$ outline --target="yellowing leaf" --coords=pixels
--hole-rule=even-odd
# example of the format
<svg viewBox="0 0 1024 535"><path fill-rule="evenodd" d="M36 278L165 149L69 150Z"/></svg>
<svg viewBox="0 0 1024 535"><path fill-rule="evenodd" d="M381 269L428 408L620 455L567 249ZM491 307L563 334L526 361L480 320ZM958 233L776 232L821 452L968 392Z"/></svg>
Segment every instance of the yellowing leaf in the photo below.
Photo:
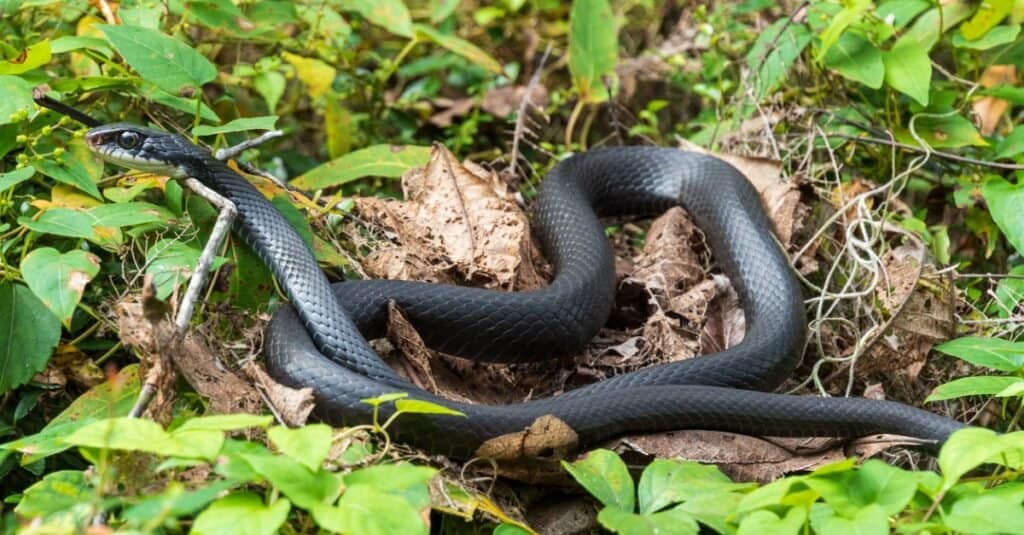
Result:
<svg viewBox="0 0 1024 535"><path fill-rule="evenodd" d="M306 86L311 97L315 99L325 94L330 87L336 75L336 69L333 67L317 59L307 58L288 52L283 52L283 58L295 67L297 76Z"/></svg>
<svg viewBox="0 0 1024 535"><path fill-rule="evenodd" d="M76 249L63 254L53 248L45 247L35 249L25 257L20 266L22 275L29 287L57 317L65 326L69 326L71 318L82 296L85 286L99 271L99 258L91 253Z"/></svg>
<svg viewBox="0 0 1024 535"><path fill-rule="evenodd" d="M414 26L417 35L422 36L482 67L493 73L498 74L502 72L501 64L491 56L475 45L454 35L444 34L427 25L418 24Z"/></svg>
<svg viewBox="0 0 1024 535"><path fill-rule="evenodd" d="M22 51L15 57L5 61L0 62L0 74L20 74L44 65L48 63L52 57L50 40L45 40L28 47Z"/></svg>
<svg viewBox="0 0 1024 535"><path fill-rule="evenodd" d="M961 25L960 32L964 38L970 41L978 39L985 35L989 30L998 24L1013 10L1014 4L1014 0L985 0L978 5L978 9L970 20Z"/></svg>

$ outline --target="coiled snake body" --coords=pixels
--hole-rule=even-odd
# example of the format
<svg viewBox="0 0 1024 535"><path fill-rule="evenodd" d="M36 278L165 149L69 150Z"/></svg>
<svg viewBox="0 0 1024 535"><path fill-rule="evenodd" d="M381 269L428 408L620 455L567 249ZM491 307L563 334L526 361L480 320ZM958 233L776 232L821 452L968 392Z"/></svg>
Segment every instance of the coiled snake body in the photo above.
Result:
<svg viewBox="0 0 1024 535"><path fill-rule="evenodd" d="M510 293L404 281L347 281L331 286L302 239L268 201L242 177L204 150L175 135L125 124L96 127L86 137L88 144L110 162L180 177L194 177L232 201L239 212L235 229L269 266L292 303L277 312L266 331L266 365L274 377L291 386L313 388L320 416L339 426L370 422L373 409L359 400L391 392L407 392L410 398L429 401L463 412L464 416L403 414L390 429L393 439L451 457L502 456L509 438L556 428L570 438L566 447L586 447L623 433L692 428L729 431L754 435L859 437L875 433L892 433L921 438L934 449L963 424L900 403L862 399L789 396L764 392L778 386L792 371L804 342L805 323L800 290L776 241L755 190L736 169L714 156L654 147L610 148L581 153L558 164L544 180L534 209L533 226L557 275L548 287L535 291ZM706 234L717 262L732 281L745 312L746 332L743 342L722 352L627 373L556 396L513 405L491 406L453 402L427 393L392 371L365 341L384 332L389 299L397 302L432 349L498 362L543 358L580 349L600 328L612 308L615 286L614 257L597 217L616 215L652 215L678 204L684 206ZM541 451L517 450L511 456L550 453ZM385 404L379 416L385 418L394 410Z"/></svg>

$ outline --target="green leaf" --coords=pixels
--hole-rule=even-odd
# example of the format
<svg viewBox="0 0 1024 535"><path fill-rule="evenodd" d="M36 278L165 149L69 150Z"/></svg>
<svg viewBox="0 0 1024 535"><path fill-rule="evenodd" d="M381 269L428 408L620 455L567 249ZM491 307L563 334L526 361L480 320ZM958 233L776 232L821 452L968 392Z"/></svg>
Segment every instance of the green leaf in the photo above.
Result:
<svg viewBox="0 0 1024 535"><path fill-rule="evenodd" d="M958 48L963 48L979 50L986 50L1001 45L1013 42L1019 34L1021 27L1019 24L1012 25L996 26L987 32L981 37L975 40L968 40L960 33L955 34L952 39L953 45Z"/></svg>
<svg viewBox="0 0 1024 535"><path fill-rule="evenodd" d="M929 8L931 4L926 0L888 0L878 6L875 13L878 18L886 22L891 16L891 23L894 28L899 29L904 27L912 21L917 16Z"/></svg>
<svg viewBox="0 0 1024 535"><path fill-rule="evenodd" d="M561 462L562 466L572 475L575 480L603 504L608 507L616 507L627 512L634 512L635 505L634 483L625 464L617 454L607 449L598 449L588 453L581 459L572 463Z"/></svg>
<svg viewBox="0 0 1024 535"><path fill-rule="evenodd" d="M413 28L411 15L402 0L351 0L343 4L344 8L357 13L372 23L381 27L396 35L409 38L413 37Z"/></svg>
<svg viewBox="0 0 1024 535"><path fill-rule="evenodd" d="M45 40L29 46L15 57L5 61L0 61L0 75L14 75L23 73L47 64L52 57L51 44L50 40Z"/></svg>
<svg viewBox="0 0 1024 535"><path fill-rule="evenodd" d="M403 499L383 492L373 487L364 485L359 487L358 492L346 491L338 502L337 506L321 505L312 510L314 520L323 529L334 532L365 535L418 534L427 534L428 530L418 512Z"/></svg>
<svg viewBox="0 0 1024 535"><path fill-rule="evenodd" d="M759 36L746 55L746 62L751 74L757 100L762 99L778 86L785 78L789 69L811 41L811 34L806 25L793 22L787 18L781 18L766 28Z"/></svg>
<svg viewBox="0 0 1024 535"><path fill-rule="evenodd" d="M94 490L87 484L84 472L73 470L63 470L50 473L24 491L23 496L14 510L17 514L26 518L45 517L55 513L73 510L80 504L87 503L92 499Z"/></svg>
<svg viewBox="0 0 1024 535"><path fill-rule="evenodd" d="M652 514L640 514L624 511L616 507L605 507L599 513L597 518L601 525L612 532L633 535L654 535L667 534L680 535L697 534L701 531L698 523L691 515L684 511L675 509Z"/></svg>
<svg viewBox="0 0 1024 535"><path fill-rule="evenodd" d="M791 507L782 518L767 510L757 510L743 517L736 535L760 535L764 534L781 535L799 535L807 519L807 510L801 507Z"/></svg>
<svg viewBox="0 0 1024 535"><path fill-rule="evenodd" d="M408 392L397 392L395 393L390 393L371 398L360 399L360 401L375 407L382 405L389 402L408 397Z"/></svg>
<svg viewBox="0 0 1024 535"><path fill-rule="evenodd" d="M396 178L411 168L426 165L432 150L428 147L405 145L389 145L381 144L351 152L306 172L292 182L298 188L314 190L345 184L369 176Z"/></svg>
<svg viewBox="0 0 1024 535"><path fill-rule="evenodd" d="M28 287L8 281L0 281L0 394L5 393L27 382L34 375L44 369L60 339L61 326L59 321L33 293Z"/></svg>
<svg viewBox="0 0 1024 535"><path fill-rule="evenodd" d="M416 414L433 414L442 415L465 416L464 414L456 410L429 401L410 399L400 399L395 402L395 406L397 410L403 413Z"/></svg>
<svg viewBox="0 0 1024 535"><path fill-rule="evenodd" d="M127 203L103 204L89 209L88 213L93 219L93 226L112 227L118 228L151 223L165 223L175 218L170 211L163 207L143 202L129 202Z"/></svg>
<svg viewBox="0 0 1024 535"><path fill-rule="evenodd" d="M27 284L32 290L66 327L70 327L70 320L82 296L85 286L99 271L100 260L97 256L79 249L73 250L63 254L52 248L44 247L32 250L22 261L20 269Z"/></svg>
<svg viewBox="0 0 1024 535"><path fill-rule="evenodd" d="M460 0L435 0L431 3L430 18L430 22L436 24L443 21L453 14L458 7Z"/></svg>
<svg viewBox="0 0 1024 535"><path fill-rule="evenodd" d="M958 500L953 504L949 513L945 515L944 522L946 526L958 532L977 534L997 534L1020 533L1024 522L1024 509L1021 505L1021 499L1018 495L1010 499L993 493L966 497Z"/></svg>
<svg viewBox="0 0 1024 535"><path fill-rule="evenodd" d="M260 475L289 498L298 506L308 510L315 510L317 506L333 503L342 490L342 475L319 469L311 470L294 459L279 455L248 455L242 454L242 458Z"/></svg>
<svg viewBox="0 0 1024 535"><path fill-rule="evenodd" d="M914 129L921 139L933 148L957 148L967 146L984 146L988 144L979 133L972 122L959 115L953 114L938 117L934 116L919 116L914 122ZM920 144L907 131L897 132L897 139L907 144L916 145Z"/></svg>
<svg viewBox="0 0 1024 535"><path fill-rule="evenodd" d="M168 433L158 424L148 419L124 417L106 419L94 422L80 428L64 438L65 443L75 446L106 449L147 452L157 454L172 454L173 447Z"/></svg>
<svg viewBox="0 0 1024 535"><path fill-rule="evenodd" d="M270 130L274 129L279 116L273 115L268 116L264 116L241 118L233 120L223 125L217 126L209 126L203 125L195 127L192 131L193 135L198 136L207 136L211 135L256 130Z"/></svg>
<svg viewBox="0 0 1024 535"><path fill-rule="evenodd" d="M821 43L816 58L820 62L835 43L839 42L840 37L849 26L862 18L864 14L872 5L871 0L853 0L845 3L843 9L833 16L829 24L820 36Z"/></svg>
<svg viewBox="0 0 1024 535"><path fill-rule="evenodd" d="M259 496L250 492L238 492L220 499L212 504L196 517L191 529L192 535L226 535L230 534L247 535L275 535L284 523L291 508L290 502L285 499L279 499L269 506L265 506Z"/></svg>
<svg viewBox="0 0 1024 535"><path fill-rule="evenodd" d="M816 533L829 534L856 535L886 535L890 533L888 518L880 506L873 504L851 512L850 516L840 516L828 504L816 503L812 507L810 515L811 525Z"/></svg>
<svg viewBox="0 0 1024 535"><path fill-rule="evenodd" d="M269 111L275 111L278 103L283 95L286 85L286 79L281 73L274 71L257 73L252 79L253 88L263 97Z"/></svg>
<svg viewBox="0 0 1024 535"><path fill-rule="evenodd" d="M938 461L942 473L943 481L942 490L947 490L953 487L965 473L987 462L992 462L996 456L1007 450L1020 448L1020 439L1024 434L1019 433L1000 435L989 429L970 427L954 432L940 450Z"/></svg>
<svg viewBox="0 0 1024 535"><path fill-rule="evenodd" d="M26 167L5 173L0 173L0 194L27 180L33 176L36 171L34 167L30 166L26 166Z"/></svg>
<svg viewBox="0 0 1024 535"><path fill-rule="evenodd" d="M0 93L5 97L0 100L0 126L18 121L21 114L26 115L36 107L32 97L32 86L20 77L5 75L0 75Z"/></svg>
<svg viewBox="0 0 1024 535"><path fill-rule="evenodd" d="M166 299L178 285L188 280L201 255L201 250L173 239L163 239L150 246L146 255L146 273L153 275L153 281L156 287L156 298L161 299ZM227 259L220 257L215 257L212 268L216 269L225 263Z"/></svg>
<svg viewBox="0 0 1024 535"><path fill-rule="evenodd" d="M1014 0L987 0L978 5L978 9L970 20L961 25L960 29L960 33L966 40L973 41L981 38L994 27L1002 21L1013 10Z"/></svg>
<svg viewBox="0 0 1024 535"><path fill-rule="evenodd" d="M1004 319L1010 317L1024 298L1024 265L1018 265L1009 270L1006 277L999 280L995 292L995 298L985 312Z"/></svg>
<svg viewBox="0 0 1024 535"><path fill-rule="evenodd" d="M51 208L39 215L38 219L32 219L24 216L18 218L18 224L39 233L86 239L100 245L118 244L120 240L112 236L100 236L92 226L93 220L86 212L65 208Z"/></svg>
<svg viewBox="0 0 1024 535"><path fill-rule="evenodd" d="M874 89L880 88L884 80L885 70L881 51L869 40L853 32L845 32L822 58L824 65L837 71L844 77Z"/></svg>
<svg viewBox="0 0 1024 535"><path fill-rule="evenodd" d="M199 488L189 491L180 482L172 481L167 487L158 494L146 497L138 503L126 509L123 514L123 519L131 525L140 528L147 526L155 518L169 517L174 518L193 516L225 491L237 485L234 481L220 481L206 482Z"/></svg>
<svg viewBox="0 0 1024 535"><path fill-rule="evenodd" d="M990 176L982 185L982 195L986 202L993 219L1011 244L1018 253L1024 253L1024 210L1020 209L1024 202L1024 186L1012 184L997 176ZM1017 367L1024 365L1024 361L1015 359L1018 363Z"/></svg>
<svg viewBox="0 0 1024 535"><path fill-rule="evenodd" d="M939 6L929 10L917 18L911 27L906 30L901 40L905 39L916 41L926 51L931 49L938 41L941 35L971 15L974 10L976 4L960 0Z"/></svg>
<svg viewBox="0 0 1024 535"><path fill-rule="evenodd" d="M909 96L923 106L928 105L932 68L927 51L920 43L912 39L902 38L883 56L885 71L885 81L891 87Z"/></svg>
<svg viewBox="0 0 1024 535"><path fill-rule="evenodd" d="M576 88L584 102L592 103L604 101L608 98L604 78L613 75L618 61L618 29L608 0L573 0L571 8L569 26L569 66Z"/></svg>
<svg viewBox="0 0 1024 535"><path fill-rule="evenodd" d="M103 38L80 35L68 35L54 39L51 43L51 50L53 54L60 54L83 49L87 49L95 51L108 58L113 55L113 50Z"/></svg>
<svg viewBox="0 0 1024 535"><path fill-rule="evenodd" d="M429 507L431 502L430 494L427 484L439 472L434 468L401 462L396 464L383 464L366 467L345 475L344 484L349 490L364 487L371 487L379 491L399 496L406 500L414 509L421 510Z"/></svg>
<svg viewBox="0 0 1024 535"><path fill-rule="evenodd" d="M730 523L735 521L737 508L744 495L739 493L716 493L691 497L685 502L675 507L676 509L687 512L701 523L710 527L719 533L729 533L735 531L735 527ZM755 486L752 482L749 486Z"/></svg>
<svg viewBox="0 0 1024 535"><path fill-rule="evenodd" d="M703 465L694 461L659 459L652 462L643 472L637 487L640 513L653 513L674 504L686 501L699 496L721 494L744 487L733 482L714 465Z"/></svg>
<svg viewBox="0 0 1024 535"><path fill-rule="evenodd" d="M877 460L869 460L857 469L825 474L816 474L805 479L805 483L820 494L825 501L840 515L852 518L861 510L869 506L879 506L886 515L895 515L904 509L916 492L918 485L918 480L914 473L897 468Z"/></svg>
<svg viewBox="0 0 1024 535"><path fill-rule="evenodd" d="M1024 152L1024 126L1017 125L995 148L995 159L1010 159Z"/></svg>
<svg viewBox="0 0 1024 535"><path fill-rule="evenodd" d="M274 446L284 454L302 463L311 470L316 471L320 468L332 445L333 431L329 426L322 424L309 424L293 430L282 426L271 427L268 431L268 436Z"/></svg>
<svg viewBox="0 0 1024 535"><path fill-rule="evenodd" d="M94 176L90 174L89 170L80 162L76 160L72 161L66 161L63 165L55 163L49 160L44 160L37 162L40 172L59 182L72 186L79 189L97 199L103 199L96 185L96 181L101 177L98 175Z"/></svg>
<svg viewBox="0 0 1024 535"><path fill-rule="evenodd" d="M143 78L172 95L181 96L186 89L198 90L206 83L213 81L217 75L217 69L210 61L183 42L152 29L137 26L123 25L96 25L108 38L114 47L131 67Z"/></svg>
<svg viewBox="0 0 1024 535"><path fill-rule="evenodd" d="M1024 378L1021 378L1021 380L1010 385L1005 388L997 393L995 397L1011 397L1024 395Z"/></svg>
<svg viewBox="0 0 1024 535"><path fill-rule="evenodd" d="M423 24L415 24L414 29L418 37L423 37L461 56L475 64L495 74L501 74L503 70L501 64L490 55L475 45L454 35L446 34L440 32L434 28Z"/></svg>
<svg viewBox="0 0 1024 535"><path fill-rule="evenodd" d="M963 337L946 342L935 347L938 351L976 365L1006 372L1013 372L1024 367L1024 342L1013 342L999 338L977 337Z"/></svg>
<svg viewBox="0 0 1024 535"><path fill-rule="evenodd" d="M925 401L930 402L977 395L994 395L1015 384L1024 383L1024 378L1008 376L974 376L957 379L937 386Z"/></svg>

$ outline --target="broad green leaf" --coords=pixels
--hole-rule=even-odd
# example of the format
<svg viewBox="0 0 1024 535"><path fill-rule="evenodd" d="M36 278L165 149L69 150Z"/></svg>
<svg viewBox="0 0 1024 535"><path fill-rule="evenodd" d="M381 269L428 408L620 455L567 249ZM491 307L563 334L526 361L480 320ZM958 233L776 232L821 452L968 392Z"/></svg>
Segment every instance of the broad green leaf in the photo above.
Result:
<svg viewBox="0 0 1024 535"><path fill-rule="evenodd" d="M22 463L29 464L38 460L69 449L70 445L64 442L63 438L77 429L102 418L127 415L134 404L139 391L138 364L133 364L122 369L115 380L104 382L92 388L74 400L71 404L55 417L38 433L24 437L9 443L0 445L0 449L20 452L24 455Z"/></svg>
<svg viewBox="0 0 1024 535"><path fill-rule="evenodd" d="M1013 42L1020 33L1021 27L1019 24L1010 25L996 26L979 38L975 40L968 40L960 33L955 34L952 39L952 42L955 47L979 50L986 50L1001 45Z"/></svg>
<svg viewBox="0 0 1024 535"><path fill-rule="evenodd" d="M27 116L35 107L32 95L32 86L20 77L5 75L0 75L0 93L5 97L0 100L0 125L16 122L21 114Z"/></svg>
<svg viewBox="0 0 1024 535"><path fill-rule="evenodd" d="M859 511L869 506L878 506L888 515L895 515L905 507L917 490L918 480L914 473L902 470L877 460L869 460L857 469L841 471L822 475L816 474L805 479L805 483L819 493L822 497L839 515L852 518Z"/></svg>
<svg viewBox="0 0 1024 535"><path fill-rule="evenodd" d="M1024 265L1019 265L1010 269L1006 277L1000 278L995 291L995 298L986 311L988 313L1004 319L1010 317L1016 310L1018 306L1024 298Z"/></svg>
<svg viewBox="0 0 1024 535"><path fill-rule="evenodd" d="M995 146L995 159L1006 159L1013 158L1024 152L1024 126L1018 125L1001 141Z"/></svg>
<svg viewBox="0 0 1024 535"><path fill-rule="evenodd" d="M734 522L738 506L744 495L739 493L716 493L696 496L675 507L675 509L687 512L699 521L720 533L730 533L736 529L729 522ZM752 482L749 486L755 486Z"/></svg>
<svg viewBox="0 0 1024 535"><path fill-rule="evenodd" d="M975 365L1006 372L1012 372L1024 367L1024 342L1013 342L997 338L979 337L968 336L952 340L936 346L935 349L948 355L956 357ZM1024 232L1020 236L1024 239ZM1024 226L1020 229L1024 231Z"/></svg>
<svg viewBox="0 0 1024 535"><path fill-rule="evenodd" d="M993 219L1011 244L1019 253L1024 251L1024 210L1019 209L1024 201L1024 189L1019 185L1012 184L1001 178L992 176L982 184L982 193L991 213Z"/></svg>
<svg viewBox="0 0 1024 535"><path fill-rule="evenodd" d="M396 35L409 38L413 38L413 28L411 16L406 6L402 0L350 0L344 4L344 8L357 13L372 23L381 27Z"/></svg>
<svg viewBox="0 0 1024 535"><path fill-rule="evenodd" d="M173 95L144 80L138 90L139 95L146 99L182 112L191 115L195 114L196 110L196 100ZM216 123L221 122L219 116L208 106L204 102L199 102L199 116L204 120Z"/></svg>
<svg viewBox="0 0 1024 535"><path fill-rule="evenodd" d="M804 478L799 476L793 476L785 478L779 479L754 490L748 494L744 496L736 510L741 513L772 506L783 504L786 498L790 493L794 486L803 489L807 488Z"/></svg>
<svg viewBox="0 0 1024 535"><path fill-rule="evenodd" d="M51 44L50 40L45 40L29 46L13 58L4 61L0 61L0 75L14 75L23 73L47 64L52 57Z"/></svg>
<svg viewBox="0 0 1024 535"><path fill-rule="evenodd" d="M344 484L350 490L363 487L370 487L383 492L401 497L415 509L421 510L430 506L430 493L427 485L439 472L434 468L401 462L394 464L380 464L360 469L344 476Z"/></svg>
<svg viewBox="0 0 1024 535"><path fill-rule="evenodd" d="M183 42L152 29L137 26L123 25L97 25L104 33L126 62L138 72L140 76L171 95L180 96L187 90L199 90L203 84L213 81L217 75L217 69L210 61Z"/></svg>
<svg viewBox="0 0 1024 535"><path fill-rule="evenodd" d="M608 507L616 507L626 512L633 512L635 508L635 501L634 484L626 465L616 453L606 449L598 449L588 453L581 459L572 463L561 461L562 465L579 484L604 505Z"/></svg>
<svg viewBox="0 0 1024 535"><path fill-rule="evenodd" d="M114 236L102 236L92 227L93 220L86 212L64 208L52 208L39 215L38 219L32 219L24 216L18 218L18 224L39 233L50 234L60 236L86 239L100 245L116 245L120 240Z"/></svg>
<svg viewBox="0 0 1024 535"><path fill-rule="evenodd" d="M265 429L274 421L273 416L266 416L243 413L235 413L233 414L220 414L189 418L180 426L175 429L172 433L179 433L187 431L234 431L253 428Z"/></svg>
<svg viewBox="0 0 1024 535"><path fill-rule="evenodd" d="M841 516L827 504L815 503L812 507L810 515L810 522L816 533L829 534L858 535L886 535L890 533L888 517L881 507L875 504L871 504L851 512L849 516Z"/></svg>
<svg viewBox="0 0 1024 535"><path fill-rule="evenodd" d="M177 286L189 280L201 254L200 250L189 245L173 239L165 239L157 242L149 247L146 256L146 273L153 275L153 282L156 287L156 298L161 299L167 299ZM222 257L215 257L212 266L214 270L225 264L226 259Z"/></svg>
<svg viewBox="0 0 1024 535"><path fill-rule="evenodd" d="M157 454L172 454L174 447L168 433L158 424L148 419L125 417L115 417L94 422L80 428L64 438L64 442L74 446L107 449L147 452Z"/></svg>
<svg viewBox="0 0 1024 535"><path fill-rule="evenodd" d="M27 382L34 375L44 369L60 339L61 326L59 321L33 293L28 287L9 281L0 281L0 393L5 393Z"/></svg>
<svg viewBox="0 0 1024 535"><path fill-rule="evenodd" d="M282 53L282 57L295 68L296 74L306 87L310 97L315 99L324 95L330 88L336 75L336 68L318 59L304 57L286 51Z"/></svg>
<svg viewBox="0 0 1024 535"><path fill-rule="evenodd" d="M953 433L940 450L938 461L943 479L943 490L947 490L957 483L964 474L986 462L991 462L996 455L1014 447L1020 448L1019 444L1008 444L1006 436L1013 440L1018 440L1019 436L1015 437L1011 435L997 435L995 431L983 428L969 427Z"/></svg>
<svg viewBox="0 0 1024 535"><path fill-rule="evenodd" d="M1009 376L974 376L957 379L937 386L925 401L930 402L977 395L994 395L1015 384L1024 383L1024 378Z"/></svg>
<svg viewBox="0 0 1024 535"><path fill-rule="evenodd" d="M885 71L885 80L888 85L912 98L923 106L928 104L932 67L926 49L913 39L902 38L887 52L883 56Z"/></svg>
<svg viewBox="0 0 1024 535"><path fill-rule="evenodd" d="M260 475L276 488L285 494L295 505L313 511L319 505L325 505L335 502L342 489L342 476L322 469L311 470L296 460L282 455L242 455L242 458Z"/></svg>
<svg viewBox="0 0 1024 535"><path fill-rule="evenodd" d="M905 39L916 41L925 51L930 50L938 41L941 35L961 22L974 12L976 4L965 0L954 0L943 3L939 6L929 10L915 20L911 27L906 30L901 40Z"/></svg>
<svg viewBox="0 0 1024 535"><path fill-rule="evenodd" d="M195 518L190 531L193 535L275 535L287 519L291 506L287 499L279 499L269 506L265 506L259 496L250 492L237 492L220 499L212 504Z"/></svg>
<svg viewBox="0 0 1024 535"><path fill-rule="evenodd" d="M190 0L188 4L188 18L208 28L225 31L234 35L246 35L263 33L264 29L256 26L246 18L245 13L230 0Z"/></svg>
<svg viewBox="0 0 1024 535"><path fill-rule="evenodd" d="M425 165L429 160L431 152L429 147L393 145L381 144L348 153L341 157L321 165L305 173L292 182L297 188L315 190L345 184L369 176L396 178L411 168Z"/></svg>
<svg viewBox="0 0 1024 535"><path fill-rule="evenodd" d="M465 416L464 414L458 411L433 402L411 399L400 399L395 402L395 406L398 411L411 414L429 414L442 415Z"/></svg>
<svg viewBox="0 0 1024 535"><path fill-rule="evenodd" d="M604 101L608 98L604 78L614 76L614 71L618 61L618 29L608 0L573 0L571 8L569 26L569 67L577 90L582 100L589 103Z"/></svg>
<svg viewBox="0 0 1024 535"><path fill-rule="evenodd" d="M996 397L1006 397L1021 396L1024 392L1024 378L1019 378L1020 380L1008 386L996 394Z"/></svg>
<svg viewBox="0 0 1024 535"><path fill-rule="evenodd" d="M994 27L1002 21L1013 9L1015 0L987 0L978 4L978 9L970 20L961 25L960 32L965 39L971 41L976 40L981 38Z"/></svg>
<svg viewBox="0 0 1024 535"><path fill-rule="evenodd" d="M49 247L35 248L22 261L20 269L27 284L32 290L66 327L70 327L70 320L81 298L87 283L93 279L99 271L100 261L94 254L78 249L63 253Z"/></svg>
<svg viewBox="0 0 1024 535"><path fill-rule="evenodd" d="M1024 522L1024 509L1021 505L1021 497L1011 500L996 495L983 494L960 499L953 503L950 512L945 515L944 520L945 525L958 532L977 534L998 534L1021 533Z"/></svg>
<svg viewBox="0 0 1024 535"><path fill-rule="evenodd" d="M845 3L843 9L833 16L829 24L826 28L820 35L820 39L821 43L816 56L817 61L821 61L834 44L838 42L840 37L850 25L860 20L868 9L873 6L871 0L853 0Z"/></svg>
<svg viewBox="0 0 1024 535"><path fill-rule="evenodd" d="M454 35L441 33L433 27L421 24L414 25L417 36L426 38L481 67L495 74L502 74L502 65L490 55L475 45Z"/></svg>
<svg viewBox="0 0 1024 535"><path fill-rule="evenodd" d="M220 481L206 482L200 487L190 491L185 489L184 485L177 481L173 481L158 494L146 497L138 503L127 508L123 513L122 518L131 525L140 528L148 525L155 518L167 517L176 518L192 516L218 497L223 492L237 485L234 481Z"/></svg>
<svg viewBox="0 0 1024 535"><path fill-rule="evenodd" d="M454 13L460 2L460 0L435 0L431 3L430 18L430 22L436 24L442 22Z"/></svg>
<svg viewBox="0 0 1024 535"><path fill-rule="evenodd" d="M762 99L778 86L785 78L789 69L811 41L811 34L806 25L793 22L787 18L781 18L770 25L760 34L746 55L746 60L757 99Z"/></svg>
<svg viewBox="0 0 1024 535"><path fill-rule="evenodd" d="M822 61L824 65L837 71L845 78L865 85L874 89L880 88L884 79L885 69L882 57L882 52L869 40L854 32L845 32L823 57Z"/></svg>
<svg viewBox="0 0 1024 535"><path fill-rule="evenodd" d="M31 166L26 166L26 167L5 173L0 173L0 194L31 178L36 172L35 168Z"/></svg>
<svg viewBox="0 0 1024 535"><path fill-rule="evenodd" d="M908 24L917 16L929 8L932 5L926 0L889 0L879 4L875 12L879 19L887 22L891 21L892 26L897 29L902 28Z"/></svg>
<svg viewBox="0 0 1024 535"><path fill-rule="evenodd" d="M769 510L757 510L743 517L736 535L761 535L765 534L780 535L799 535L807 519L807 510L801 507L791 507L782 518Z"/></svg>
<svg viewBox="0 0 1024 535"><path fill-rule="evenodd" d="M978 92L981 95L985 95L994 96L1001 99L1006 100L1013 104L1024 105L1024 87L1018 87L1006 84L1002 84L991 88L983 89Z"/></svg>
<svg viewBox="0 0 1024 535"><path fill-rule="evenodd" d="M26 518L45 517L51 514L74 510L79 504L88 503L92 498L94 491L88 484L83 472L75 470L63 470L50 473L24 491L24 494L13 511ZM78 514L87 514L86 510Z"/></svg>
<svg viewBox="0 0 1024 535"><path fill-rule="evenodd" d="M113 51L106 40L101 38L82 35L56 37L51 43L51 50L53 54L59 54L83 49L87 49L95 51L108 58L113 55Z"/></svg>
<svg viewBox="0 0 1024 535"><path fill-rule="evenodd" d="M77 160L69 160L62 164L58 164L50 160L42 160L36 164L41 172L45 175L57 181L77 188L87 193L97 199L103 199L95 183L101 178L99 174L93 176L85 165Z"/></svg>
<svg viewBox="0 0 1024 535"><path fill-rule="evenodd" d="M329 98L326 103L324 113L324 118L326 138L326 146L328 154L332 159L340 157L350 151L355 130L351 113L345 105L341 98Z"/></svg>
<svg viewBox="0 0 1024 535"><path fill-rule="evenodd" d="M191 459L203 459L210 461L216 459L225 441L224 432L209 430L187 430L183 431L179 429L169 433L169 446L162 454L166 456L172 456Z"/></svg>
<svg viewBox="0 0 1024 535"><path fill-rule="evenodd" d="M357 492L346 491L338 502L337 506L321 505L312 510L314 520L323 529L334 532L365 535L420 534L426 535L428 530L417 510L400 497L385 493L371 486L360 486Z"/></svg>
<svg viewBox="0 0 1024 535"><path fill-rule="evenodd" d="M973 123L960 115L953 114L939 117L931 116L920 116L914 122L914 129L921 139L933 148L957 148L967 146L983 146L987 144L975 127ZM920 144L906 131L896 133L898 140L908 144L915 145Z"/></svg>
<svg viewBox="0 0 1024 535"><path fill-rule="evenodd" d="M308 424L300 428L292 429L281 426L271 427L268 431L268 437L277 449L289 457L298 461L313 471L319 470L332 445L333 431L329 426L322 424Z"/></svg>
<svg viewBox="0 0 1024 535"><path fill-rule="evenodd" d="M361 399L360 401L375 407L382 405L389 402L408 397L408 392L397 392L395 393L390 393L370 398Z"/></svg>
<svg viewBox="0 0 1024 535"><path fill-rule="evenodd" d="M703 465L697 462L681 460L658 459L652 462L643 472L637 487L639 509L641 513L654 513L674 504L686 501L699 496L722 494L744 487L733 482L714 465Z"/></svg>
<svg viewBox="0 0 1024 535"><path fill-rule="evenodd" d="M597 519L603 527L614 533L634 535L654 535L667 534L680 535L697 534L701 531L698 522L688 513L678 509L674 509L652 514L638 514L625 511L616 507L605 507L599 512Z"/></svg>
<svg viewBox="0 0 1024 535"><path fill-rule="evenodd" d="M286 85L286 78L280 73L275 71L258 73L254 76L252 81L254 89L263 97L269 111L275 111L278 103L283 95Z"/></svg>
<svg viewBox="0 0 1024 535"><path fill-rule="evenodd" d="M217 126L211 126L203 125L195 127L192 132L194 136L207 136L211 135L256 130L270 130L274 129L278 116L274 115L265 116L241 118L233 120L223 125Z"/></svg>

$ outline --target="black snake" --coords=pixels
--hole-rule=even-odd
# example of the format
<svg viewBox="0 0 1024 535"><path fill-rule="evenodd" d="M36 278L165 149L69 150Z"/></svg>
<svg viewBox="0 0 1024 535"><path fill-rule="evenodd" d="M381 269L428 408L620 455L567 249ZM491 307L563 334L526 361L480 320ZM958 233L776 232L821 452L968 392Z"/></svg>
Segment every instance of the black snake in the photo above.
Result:
<svg viewBox="0 0 1024 535"><path fill-rule="evenodd" d="M290 387L313 387L319 415L335 425L368 424L372 408L360 400L391 392L405 392L413 399L430 401L461 412L464 416L404 414L389 429L393 439L453 457L501 456L506 439L519 440L537 422L571 436L569 446L587 447L623 433L683 429L721 430L755 435L856 437L890 432L920 438L933 450L964 424L896 402L849 398L804 397L763 392L777 387L793 370L803 346L806 328L800 290L783 252L774 240L757 192L736 168L710 155L664 148L639 147L590 150L559 163L544 180L534 208L532 224L557 275L547 288L528 292L499 292L473 288L400 281L347 281L331 286L303 240L273 206L247 180L205 150L176 135L122 123L93 128L85 137L90 147L111 163L180 177L194 177L236 204L235 230L269 266L292 303L277 311L266 332L265 357L270 374ZM653 215L675 205L683 205L706 234L715 257L739 295L747 321L744 341L722 352L627 373L552 397L502 407L460 403L433 396L396 374L377 355L366 340L384 332L389 299L398 303L430 347L449 353L498 362L546 358L579 350L602 326L612 307L616 283L613 253L597 217L619 215ZM381 419L394 412L389 404L381 407ZM548 454L549 447L531 453Z"/></svg>

